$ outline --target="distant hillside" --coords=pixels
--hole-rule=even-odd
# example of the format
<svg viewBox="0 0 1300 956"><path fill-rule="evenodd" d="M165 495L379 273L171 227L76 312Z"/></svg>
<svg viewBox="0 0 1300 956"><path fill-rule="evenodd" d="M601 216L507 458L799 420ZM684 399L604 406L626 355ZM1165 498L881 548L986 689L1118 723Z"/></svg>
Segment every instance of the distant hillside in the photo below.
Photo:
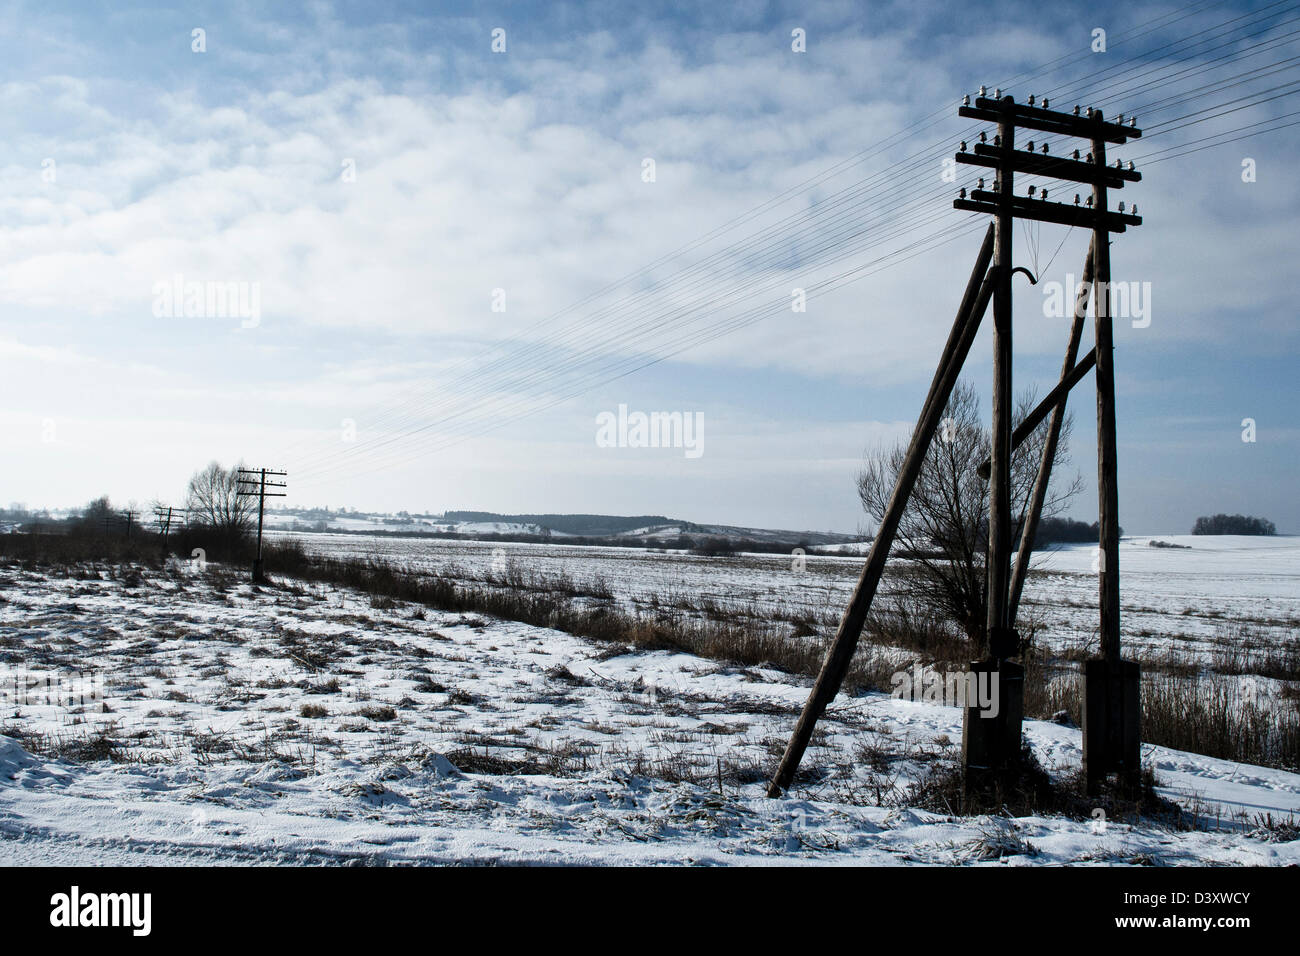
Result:
<svg viewBox="0 0 1300 956"><path fill-rule="evenodd" d="M795 546L836 547L860 540L860 536L829 532L776 530L690 522L659 515L622 516L583 514L507 514L468 510L451 510L442 515L399 513L335 512L284 507L267 512L267 526L278 531L401 535L490 540L702 549L719 552L729 550L788 550Z"/></svg>
<svg viewBox="0 0 1300 956"><path fill-rule="evenodd" d="M769 543L774 542L804 542L815 545L836 544L856 540L855 536L826 532L776 530L690 522L659 515L621 516L571 514L503 514L475 511L447 511L444 516L447 524L519 526L530 526L545 529L556 536L590 538L635 538L657 543L688 536L704 536L720 538L733 542Z"/></svg>
<svg viewBox="0 0 1300 956"><path fill-rule="evenodd" d="M566 535L597 536L618 535L650 527L683 524L662 516L618 516L583 514L502 514L478 511L447 511L443 517L450 523L491 523L533 525Z"/></svg>

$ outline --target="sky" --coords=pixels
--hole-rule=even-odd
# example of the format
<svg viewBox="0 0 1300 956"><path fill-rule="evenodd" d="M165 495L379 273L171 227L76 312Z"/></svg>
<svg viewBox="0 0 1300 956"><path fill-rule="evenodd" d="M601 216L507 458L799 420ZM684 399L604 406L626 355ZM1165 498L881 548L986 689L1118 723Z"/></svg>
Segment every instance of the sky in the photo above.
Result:
<svg viewBox="0 0 1300 956"><path fill-rule="evenodd" d="M660 514L700 522L852 532L868 527L853 486L864 455L910 434L987 223L950 207L958 188L975 186L976 167L944 164L981 125L956 115L960 98L984 85L1137 115L1144 138L1110 151L1144 174L1121 193L1145 222L1112 238L1113 274L1142 305L1115 319L1121 525L1130 533L1186 532L1199 514L1247 512L1300 532L1296 369L1297 219L1295 85L1300 79L1300 4L758 3L711 4L131 3L6 4L0 11L5 73L0 79L0 416L7 438L0 502L56 509L108 494L118 503L180 502L189 476L211 460L287 470L288 505L385 510ZM1089 235L1047 224L1016 228L1014 257L1040 280L1016 279L1014 389L1047 392L1059 374L1069 319L1049 314L1048 285L1081 272ZM1095 404L1090 377L1074 392L1066 477L1084 477L1069 514L1095 521ZM601 441L598 421L623 414L675 413L695 425L695 449ZM965 371L989 404L991 348L987 321Z"/></svg>

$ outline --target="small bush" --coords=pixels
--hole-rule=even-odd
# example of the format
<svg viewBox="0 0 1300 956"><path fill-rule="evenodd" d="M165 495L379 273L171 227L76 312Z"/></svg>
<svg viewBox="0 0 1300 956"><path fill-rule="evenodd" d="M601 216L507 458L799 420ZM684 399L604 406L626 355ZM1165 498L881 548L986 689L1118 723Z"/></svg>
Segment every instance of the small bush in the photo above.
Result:
<svg viewBox="0 0 1300 956"><path fill-rule="evenodd" d="M575 686L586 686L591 682L585 678L573 673L564 665L557 665L546 672L546 676L550 679Z"/></svg>
<svg viewBox="0 0 1300 956"><path fill-rule="evenodd" d="M697 541L691 549L692 553L704 556L727 556L737 553L737 547L726 538L718 537L711 537L701 541Z"/></svg>
<svg viewBox="0 0 1300 956"><path fill-rule="evenodd" d="M308 684L304 689L306 694L320 695L337 693L341 690L341 686L337 678L329 678L328 680L314 684Z"/></svg>

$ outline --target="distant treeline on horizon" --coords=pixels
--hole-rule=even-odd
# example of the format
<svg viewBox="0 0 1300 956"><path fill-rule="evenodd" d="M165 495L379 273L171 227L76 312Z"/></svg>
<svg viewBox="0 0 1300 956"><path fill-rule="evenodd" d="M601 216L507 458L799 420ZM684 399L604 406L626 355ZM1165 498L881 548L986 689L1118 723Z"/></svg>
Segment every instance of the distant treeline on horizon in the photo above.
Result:
<svg viewBox="0 0 1300 956"><path fill-rule="evenodd" d="M1192 535L1240 535L1271 536L1277 533L1275 525L1267 519L1251 516L1221 514L1198 517L1192 529Z"/></svg>
<svg viewBox="0 0 1300 956"><path fill-rule="evenodd" d="M622 534L642 528L672 525L680 527L684 530L696 530L697 526L690 522L678 521L661 515L617 516L589 514L517 514L511 515L480 511L452 511L445 511L444 519L448 521L487 523L504 523L534 525L565 534L605 535Z"/></svg>

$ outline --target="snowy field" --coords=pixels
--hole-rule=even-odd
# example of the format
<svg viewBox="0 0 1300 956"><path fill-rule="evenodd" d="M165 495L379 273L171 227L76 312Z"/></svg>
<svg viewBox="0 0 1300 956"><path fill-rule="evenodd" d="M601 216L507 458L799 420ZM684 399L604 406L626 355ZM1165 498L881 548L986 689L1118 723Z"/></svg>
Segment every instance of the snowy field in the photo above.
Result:
<svg viewBox="0 0 1300 956"><path fill-rule="evenodd" d="M400 538L315 533L295 536L310 552L340 556L371 555L467 581L487 581L511 566L546 575L565 574L581 585L605 587L623 603L644 608L652 604L759 609L780 620L809 619L833 628L857 581L864 561L859 556L747 554L711 557L676 551ZM1182 658L1207 660L1227 646L1250 642L1263 646L1300 638L1300 536L1264 537L1167 535L1124 538L1121 544L1123 639L1126 655L1150 658L1174 654ZM1094 546L1075 545L1036 553L1022 607L1039 624L1039 639L1055 650L1097 651L1097 590ZM897 580L887 569L881 592L888 592ZM1152 547L1152 540L1177 547ZM892 568L907 564L895 559Z"/></svg>
<svg viewBox="0 0 1300 956"><path fill-rule="evenodd" d="M95 671L104 675L102 698L72 701L34 686L17 698L11 682L0 718L0 863L577 863L1300 864L1300 841L1273 842L1256 826L1262 814L1288 820L1300 809L1300 776L1154 747L1143 748L1165 796L1182 804L1209 829L1185 830L1155 822L1095 821L1043 816L960 818L915 807L910 787L954 764L960 747L961 711L874 695L839 699L832 705L804 762L814 781L782 801L767 800L762 790L809 689L805 680L767 670L589 642L551 630L432 611L322 587L255 588L214 566L201 571L175 564L165 572L113 573L93 566L52 572L0 566L0 655L6 676ZM1126 574L1132 574L1127 602L1207 612L1210 582L1226 616L1254 607L1266 592L1280 621L1294 621L1297 583L1294 538L1232 552L1221 538L1216 549L1172 553L1126 543ZM787 561L753 558L710 560L616 552L589 561L617 588L707 580L723 594L740 578L772 600L813 600L793 588ZM1045 766L1066 772L1080 762L1080 732L1069 726L1026 720L1025 736ZM1068 552L1034 593L1072 587L1085 599L1088 553ZM812 559L805 580L835 602L857 562ZM1247 580L1222 583L1224 569L1237 564L1272 578L1255 593ZM465 564L474 546L435 544ZM429 551L429 562L450 560L444 551Z"/></svg>

